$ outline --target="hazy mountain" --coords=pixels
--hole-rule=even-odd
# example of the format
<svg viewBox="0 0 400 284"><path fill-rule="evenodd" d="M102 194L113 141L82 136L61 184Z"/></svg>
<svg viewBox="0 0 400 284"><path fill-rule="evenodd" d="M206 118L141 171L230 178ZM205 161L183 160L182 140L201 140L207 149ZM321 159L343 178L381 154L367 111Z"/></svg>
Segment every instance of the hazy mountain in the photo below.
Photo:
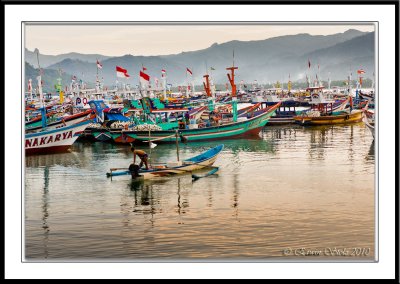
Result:
<svg viewBox="0 0 400 284"><path fill-rule="evenodd" d="M46 92L55 92L55 84L57 83L57 79L59 76L59 72L56 70L49 69L45 69L42 76L43 87L43 91ZM38 69L36 69L31 65L29 63L25 63L25 72L26 76L25 85L25 91L27 91L28 81L30 79L32 79L32 85L34 89L38 86L37 79L39 73ZM61 78L62 78L62 82L66 82L70 83L72 75L67 73L62 73Z"/></svg>
<svg viewBox="0 0 400 284"><path fill-rule="evenodd" d="M39 54L39 61L42 68L45 68L49 66L59 62L65 59L74 59L84 61L84 62L95 63L97 59L102 60L106 59L111 57L98 54L82 54L74 52L70 53L57 55L49 55ZM25 48L25 61L32 65L32 66L36 68L38 67L37 58L37 48L33 51L29 51L29 50Z"/></svg>
<svg viewBox="0 0 400 284"><path fill-rule="evenodd" d="M103 68L99 70L99 77L104 79L106 85L115 84L116 80L134 85L138 85L139 77L139 71L143 66L147 68L147 72L154 81L154 77L161 78L161 69L167 70L168 82L176 86L184 83L187 79L186 68L188 67L192 70L195 84L201 84L202 78L206 71L206 67L215 69L212 73L215 83L226 84L227 78L225 68L232 65L234 51L235 66L240 67L237 71L237 82L242 80L248 83L256 80L260 83L264 83L280 81L287 81L290 73L292 81L300 80L304 81L306 72L312 79L317 75L326 80L329 76L333 80L340 80L345 79L350 69L355 77L357 69L362 68L367 71L365 77L371 77L374 66L374 33L366 33L354 30L349 30L344 33L326 36L312 36L308 34L302 34L277 37L259 41L233 41L221 44L214 44L206 49L190 52L183 52L179 54L159 56L141 56L127 55L109 58L102 60ZM66 73L75 75L90 83L95 81L97 70L95 60L91 63L83 59L73 59L69 58L48 66L48 69L56 70L60 68ZM116 78L115 68L117 65L127 69L131 77L127 79ZM311 63L311 69L308 68L308 59ZM320 66L318 74L318 65Z"/></svg>

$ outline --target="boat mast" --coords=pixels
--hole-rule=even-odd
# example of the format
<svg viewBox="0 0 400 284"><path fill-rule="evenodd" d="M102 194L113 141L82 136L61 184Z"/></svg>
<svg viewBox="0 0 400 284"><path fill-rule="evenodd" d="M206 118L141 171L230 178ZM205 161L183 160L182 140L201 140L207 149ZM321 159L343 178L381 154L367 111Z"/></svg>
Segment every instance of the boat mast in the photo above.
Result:
<svg viewBox="0 0 400 284"><path fill-rule="evenodd" d="M38 83L38 89L39 93L40 103L41 116L42 116L41 120L42 124L42 128L45 128L47 124L46 119L46 112L45 107L43 94L42 87L42 78L41 80L42 71L40 67L39 58L39 50L37 50L37 57L39 72L39 76L37 77Z"/></svg>
<svg viewBox="0 0 400 284"><path fill-rule="evenodd" d="M236 92L235 77L234 70L238 69L238 67L235 67L234 64L234 50L233 53L233 66L231 67L226 68L226 70L228 70L232 73L227 73L228 79L230 83L232 90L231 97L232 95L232 105L233 117L233 121L236 122L237 120L237 101Z"/></svg>
<svg viewBox="0 0 400 284"><path fill-rule="evenodd" d="M163 88L163 95L165 101L167 99L166 90L166 73L164 69L162 72Z"/></svg>
<svg viewBox="0 0 400 284"><path fill-rule="evenodd" d="M58 76L57 81L56 90L58 91L59 95L59 101L61 105L64 101L64 96L62 88L62 71L60 67L59 70L59 78Z"/></svg>
<svg viewBox="0 0 400 284"><path fill-rule="evenodd" d="M214 98L212 94L210 86L209 75L207 74L202 77L205 78L205 82L203 82L203 85L207 95L208 103L208 107L210 111L213 111L214 109Z"/></svg>
<svg viewBox="0 0 400 284"><path fill-rule="evenodd" d="M30 98L31 102L33 101L33 97L32 86L32 79L29 79L28 82L28 90L30 94Z"/></svg>

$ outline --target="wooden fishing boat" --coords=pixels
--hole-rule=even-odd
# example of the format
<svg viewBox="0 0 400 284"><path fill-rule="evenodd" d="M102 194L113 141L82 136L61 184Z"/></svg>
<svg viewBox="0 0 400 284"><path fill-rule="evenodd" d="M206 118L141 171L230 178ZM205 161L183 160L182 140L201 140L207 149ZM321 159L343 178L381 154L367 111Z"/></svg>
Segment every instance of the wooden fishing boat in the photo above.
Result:
<svg viewBox="0 0 400 284"><path fill-rule="evenodd" d="M325 97L322 92L323 86L317 87L311 87L306 89L314 92L311 94L312 100L310 103L311 109L301 114L294 117L295 123L305 126L321 125L344 124L354 123L362 121L363 111L361 110L353 110L352 96L349 96L348 101L350 105L350 109L343 110L347 102L347 101L343 101L338 109L334 109L335 100L331 97L327 97L332 94L326 94Z"/></svg>
<svg viewBox="0 0 400 284"><path fill-rule="evenodd" d="M155 178L160 177L166 177L175 175L188 173L208 167L210 167L213 165L221 151L222 151L225 145L221 144L202 153L198 155L188 159L178 162L167 163L148 170L141 169L136 172L125 169L110 169L110 173L107 173L107 177L111 177L125 175L131 175L133 179L146 180ZM212 172L214 173L217 171L213 170Z"/></svg>
<svg viewBox="0 0 400 284"><path fill-rule="evenodd" d="M258 136L260 131L265 126L272 115L273 115L280 104L279 103L271 107L263 109L261 113L251 118L241 118L236 122L232 122L220 125L200 128L184 129L180 129L179 133L185 137L187 142L198 141L203 141L234 138ZM119 138L121 134L132 139L136 142L147 142L150 140L157 143L171 143L175 142L175 129L169 130L150 131L127 131L123 130L120 132L110 132L112 136L115 136L115 139Z"/></svg>
<svg viewBox="0 0 400 284"><path fill-rule="evenodd" d="M363 113L361 110L353 110L350 112L343 112L337 113L333 115L329 115L315 116L316 117L310 116L302 115L294 117L295 122L299 124L305 126L322 125L341 124L356 123L362 121Z"/></svg>
<svg viewBox="0 0 400 284"><path fill-rule="evenodd" d="M51 130L47 130L39 132L27 134L25 136L25 151L26 155L37 154L45 154L63 152L67 151L70 147L81 134L91 121L90 120L86 120L73 125L66 126Z"/></svg>
<svg viewBox="0 0 400 284"><path fill-rule="evenodd" d="M47 125L46 123L47 130L55 129L61 126L69 126L75 124L84 120L88 117L89 117L92 111L90 110L85 110L81 112L71 115L61 116L57 117L56 116L54 120L51 120L51 117L47 117ZM30 132L34 132L42 130L41 116L39 121L38 119L35 123L26 123L25 126L25 130Z"/></svg>
<svg viewBox="0 0 400 284"><path fill-rule="evenodd" d="M367 115L364 114L362 119L364 123L370 131L374 139L375 136L374 121L374 120L368 118Z"/></svg>

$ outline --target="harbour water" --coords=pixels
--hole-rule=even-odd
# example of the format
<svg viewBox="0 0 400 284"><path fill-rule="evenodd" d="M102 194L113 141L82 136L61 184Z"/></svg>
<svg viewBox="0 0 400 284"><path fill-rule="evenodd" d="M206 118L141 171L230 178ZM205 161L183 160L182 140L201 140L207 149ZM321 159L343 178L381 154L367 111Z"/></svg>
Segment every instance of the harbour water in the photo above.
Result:
<svg viewBox="0 0 400 284"><path fill-rule="evenodd" d="M25 257L27 261L108 261L112 260L133 261L170 261L174 260L193 261L281 261L292 260L309 261L320 260L373 261L375 253L375 145L369 131L362 123L351 125L343 125L306 128L295 125L263 128L259 139L240 139L180 144L180 158L186 158L221 143L226 146L214 165L221 167L218 174L192 182L191 174L145 182L132 182L129 176L106 178L106 172L115 167L127 167L133 160L128 146L96 142L75 142L70 153L26 157L24 200L25 215L24 222ZM151 162L163 162L176 159L176 145L159 145L150 152Z"/></svg>

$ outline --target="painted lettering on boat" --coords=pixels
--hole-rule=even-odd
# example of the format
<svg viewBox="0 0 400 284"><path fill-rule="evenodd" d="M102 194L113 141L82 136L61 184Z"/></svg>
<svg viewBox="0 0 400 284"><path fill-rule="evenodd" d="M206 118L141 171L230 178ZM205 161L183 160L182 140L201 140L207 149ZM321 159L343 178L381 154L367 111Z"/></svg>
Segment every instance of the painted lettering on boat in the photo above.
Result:
<svg viewBox="0 0 400 284"><path fill-rule="evenodd" d="M73 136L72 130L70 131L64 132L60 134L45 136L40 138L36 138L26 139L25 142L25 148L35 147L41 145L49 144L50 143L55 142L72 138Z"/></svg>

